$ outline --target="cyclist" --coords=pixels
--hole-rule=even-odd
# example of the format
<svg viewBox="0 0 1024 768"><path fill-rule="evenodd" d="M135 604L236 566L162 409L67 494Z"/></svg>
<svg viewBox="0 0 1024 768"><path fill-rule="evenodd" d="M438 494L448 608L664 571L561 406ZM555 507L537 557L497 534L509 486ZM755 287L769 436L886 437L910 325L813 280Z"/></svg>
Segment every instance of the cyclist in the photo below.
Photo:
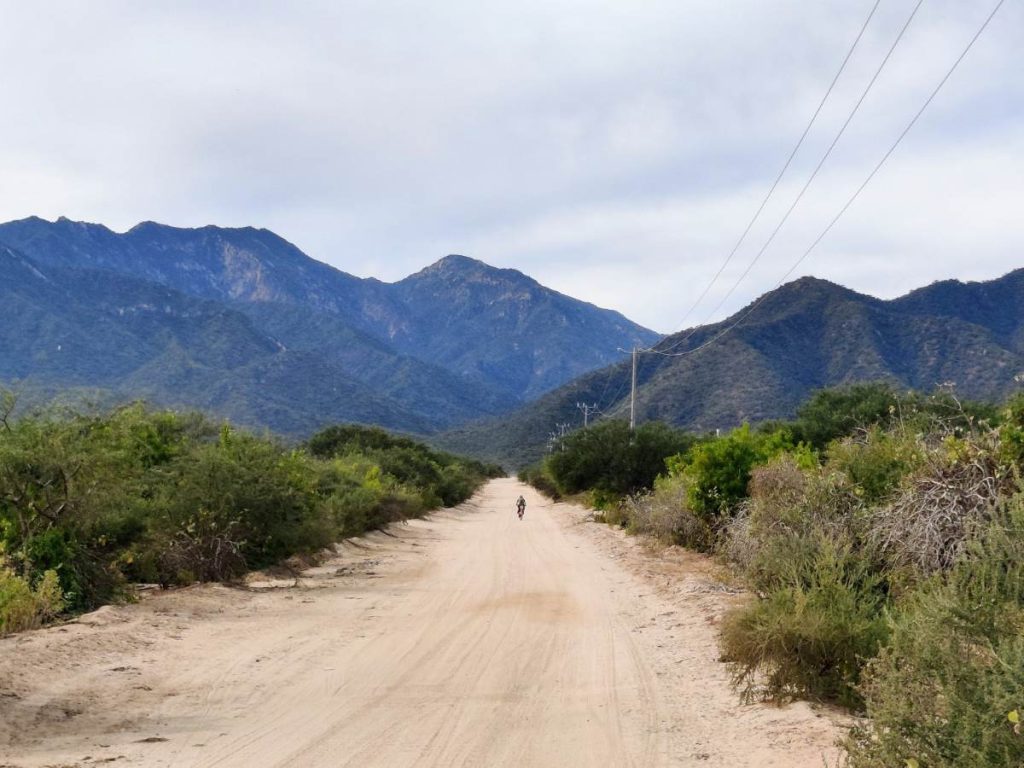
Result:
<svg viewBox="0 0 1024 768"><path fill-rule="evenodd" d="M525 513L526 501L524 497L521 494L516 501L517 513L519 518L522 519Z"/></svg>

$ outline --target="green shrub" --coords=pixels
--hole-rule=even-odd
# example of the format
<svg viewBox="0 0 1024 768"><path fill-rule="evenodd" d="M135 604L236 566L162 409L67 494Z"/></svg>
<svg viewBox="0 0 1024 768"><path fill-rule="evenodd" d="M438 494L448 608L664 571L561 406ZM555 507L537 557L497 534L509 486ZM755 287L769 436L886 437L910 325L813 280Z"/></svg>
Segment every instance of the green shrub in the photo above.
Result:
<svg viewBox="0 0 1024 768"><path fill-rule="evenodd" d="M373 460L384 474L411 493L420 497L414 506L421 509L458 505L470 497L486 478L505 476L500 467L458 457L434 449L405 437L393 435L381 429L356 425L336 425L325 429L313 436L306 445L313 456L323 459L337 458L348 455L365 457Z"/></svg>
<svg viewBox="0 0 1024 768"><path fill-rule="evenodd" d="M69 611L84 611L126 595L130 581L168 584L236 578L246 569L262 567L296 554L314 552L343 537L422 513L439 504L460 504L487 478L501 473L500 469L433 450L410 439L363 427L343 426L327 429L314 440L310 451L287 449L270 438L214 426L201 416L149 411L139 403L102 414L44 413L9 419L11 398L0 394L0 458L0 551L14 575L5 579L21 624L34 593L26 585L58 585L62 606Z"/></svg>
<svg viewBox="0 0 1024 768"><path fill-rule="evenodd" d="M899 414L902 404L901 396L887 382L873 382L820 390L798 409L793 428L796 438L820 449L836 439L852 435L855 431L877 425L888 426L892 418Z"/></svg>
<svg viewBox="0 0 1024 768"><path fill-rule="evenodd" d="M561 449L551 454L544 465L561 493L572 494L590 490L597 490L618 498L652 486L656 478L666 470L665 459L686 450L696 441L691 435L658 422L645 423L631 433L627 422L609 419L589 428L575 431L564 439Z"/></svg>
<svg viewBox="0 0 1024 768"><path fill-rule="evenodd" d="M118 573L110 569L106 556L109 534L115 533L107 524L131 506L143 468L132 451L131 428L139 418L137 412L127 409L113 413L108 420L95 417L58 418L52 415L21 419L0 432L0 536L12 564L23 577L34 583L49 569L56 570L71 610L86 610L114 598L122 582Z"/></svg>
<svg viewBox="0 0 1024 768"><path fill-rule="evenodd" d="M330 458L350 453L364 454L371 451L398 449L408 449L429 452L426 447L408 438L392 434L380 428L353 424L342 424L328 427L318 432L309 439L307 447L313 456L324 459Z"/></svg>
<svg viewBox="0 0 1024 768"><path fill-rule="evenodd" d="M731 666L734 682L746 700L757 698L779 699L806 697L836 701L851 707L861 704L857 686L864 661L876 654L888 635L884 610L888 599L884 581L851 546L821 536L815 540L793 538L776 540L775 561L767 570L775 576L775 585L748 604L730 611L723 621L721 637L724 658Z"/></svg>
<svg viewBox="0 0 1024 768"><path fill-rule="evenodd" d="M723 437L706 441L696 445L688 455L676 457L668 461L671 474L687 474L691 480L689 488L689 504L693 511L710 519L730 513L738 503L746 497L753 468L793 446L790 434L786 430L770 433L751 432L749 425L744 425Z"/></svg>
<svg viewBox="0 0 1024 768"><path fill-rule="evenodd" d="M548 497L556 501L562 498L555 481L548 472L543 462L522 468L518 474L518 479L532 486Z"/></svg>
<svg viewBox="0 0 1024 768"><path fill-rule="evenodd" d="M872 427L862 434L838 441L829 446L826 470L841 472L848 478L856 495L867 505L878 503L894 492L905 477L924 462L925 448L915 437L899 432L886 432L877 427Z"/></svg>
<svg viewBox="0 0 1024 768"><path fill-rule="evenodd" d="M1002 422L999 429L1000 458L1003 465L1022 475L1024 468L1024 393L1017 393L1006 405L1002 413Z"/></svg>
<svg viewBox="0 0 1024 768"><path fill-rule="evenodd" d="M995 425L1000 419L999 409L992 405L961 400L948 388L941 388L928 395L915 392L898 392L889 382L869 382L817 391L798 411L797 417L790 425L796 439L821 449L834 441L874 427L888 430L899 425L910 431L964 435L972 432L980 426L988 428Z"/></svg>
<svg viewBox="0 0 1024 768"><path fill-rule="evenodd" d="M794 563L806 563L816 554L821 539L858 542L861 524L857 513L859 501L846 484L843 476L816 468L803 469L790 454L784 454L752 471L749 499L723 532L721 553L738 568L749 586L759 594L786 587L791 581Z"/></svg>
<svg viewBox="0 0 1024 768"><path fill-rule="evenodd" d="M981 768L1024 765L1024 737L1007 715L1024 713L1024 503L1019 497L1007 505L979 539L974 540L949 575L936 575L905 603L892 622L892 642L868 665L861 688L871 722L855 730L847 742L851 768L880 768L915 760L923 768Z"/></svg>
<svg viewBox="0 0 1024 768"><path fill-rule="evenodd" d="M26 580L16 575L10 569L0 568L0 636L37 627L56 616L64 609L64 601L57 575L54 571L45 571L34 590Z"/></svg>
<svg viewBox="0 0 1024 768"><path fill-rule="evenodd" d="M334 531L313 498L314 480L301 454L288 452L269 441L224 428L219 442L199 446L162 469L163 478L151 503L156 531L175 552L184 551L186 560L200 558L203 553L225 552L223 565L198 566L194 569L176 569L177 556L171 558L162 579L176 581L182 573L191 573L195 579L220 579L240 574L246 568L260 568L297 553L311 553L332 543Z"/></svg>

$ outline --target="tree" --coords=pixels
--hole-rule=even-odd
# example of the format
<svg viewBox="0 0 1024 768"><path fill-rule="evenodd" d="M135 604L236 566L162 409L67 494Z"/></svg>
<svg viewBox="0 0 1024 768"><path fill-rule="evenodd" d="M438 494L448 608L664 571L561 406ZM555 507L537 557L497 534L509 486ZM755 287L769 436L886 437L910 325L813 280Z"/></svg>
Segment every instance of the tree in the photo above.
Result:
<svg viewBox="0 0 1024 768"><path fill-rule="evenodd" d="M608 420L586 429L578 430L567 436L563 442L563 448L548 458L548 469L562 493L575 493L587 490L595 490L618 495L624 495L652 486L656 477L665 471L665 458L686 450L693 445L695 438L687 433L674 429L660 422L650 422L642 425L631 434L628 423L620 420Z"/></svg>

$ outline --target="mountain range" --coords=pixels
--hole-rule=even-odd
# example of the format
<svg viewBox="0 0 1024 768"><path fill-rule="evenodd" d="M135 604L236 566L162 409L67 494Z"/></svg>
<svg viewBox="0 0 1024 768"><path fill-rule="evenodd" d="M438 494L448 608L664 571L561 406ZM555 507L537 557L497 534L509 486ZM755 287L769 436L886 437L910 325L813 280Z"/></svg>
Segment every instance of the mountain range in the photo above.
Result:
<svg viewBox="0 0 1024 768"><path fill-rule="evenodd" d="M245 424L300 436L328 423L353 420L426 435L483 416L501 414L616 358L616 347L657 341L658 335L621 316L548 289L516 270L497 269L463 256L449 256L397 283L358 278L310 258L288 241L265 229L207 227L187 229L146 222L120 234L98 224L33 217L0 225L0 380L34 400L69 391L83 393L101 402L143 397L157 404L201 408Z"/></svg>
<svg viewBox="0 0 1024 768"><path fill-rule="evenodd" d="M1014 377L1024 369L1024 269L987 282L942 281L887 301L860 294L827 281L808 277L783 285L722 322L668 336L638 358L636 411L638 421L657 419L701 433L734 427L742 423L791 417L802 402L816 389L862 381L886 380L895 385L925 392L951 385L961 397L998 402L1020 387ZM597 404L600 418L628 417L631 365L629 358L582 376L499 419L462 426L442 436L438 442L445 447L514 465L526 464L542 455L549 437L562 423L578 427L583 417L576 403Z"/></svg>
<svg viewBox="0 0 1024 768"><path fill-rule="evenodd" d="M453 254L394 284L356 277L316 261L268 229L205 227L187 230L146 221L121 234L99 224L32 218L0 225L0 384L12 386L32 403L66 393L104 403L143 398L161 405L196 408L299 438L328 423L354 420L427 436L446 448L517 466L541 456L551 431L582 421L577 404L598 405L597 419L627 416L632 366L617 348L652 348L638 355L637 419L659 419L696 431L726 429L742 423L789 417L815 389L874 379L924 391L950 383L967 398L1000 400L1019 387L1013 377L1024 369L1024 269L984 283L939 282L893 300L880 300L810 276L781 286L730 318L663 338L620 315L552 291L522 273Z"/></svg>

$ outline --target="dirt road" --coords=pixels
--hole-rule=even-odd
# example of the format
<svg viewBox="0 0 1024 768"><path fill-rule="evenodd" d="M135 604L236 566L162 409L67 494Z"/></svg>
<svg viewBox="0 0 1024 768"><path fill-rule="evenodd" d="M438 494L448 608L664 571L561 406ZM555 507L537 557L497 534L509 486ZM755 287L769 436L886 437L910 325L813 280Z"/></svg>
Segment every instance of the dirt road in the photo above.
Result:
<svg viewBox="0 0 1024 768"><path fill-rule="evenodd" d="M655 558L605 526L582 522L585 510L549 502L512 480L493 481L467 505L341 546L339 557L294 579L253 581L247 590L209 585L152 596L135 605L105 608L78 623L0 640L0 766L97 765L258 767L263 766L784 766L820 768L839 731L832 719L802 704L784 708L739 705L717 660L713 624L728 598L696 560ZM529 502L525 521L517 521L512 504L521 491Z"/></svg>

